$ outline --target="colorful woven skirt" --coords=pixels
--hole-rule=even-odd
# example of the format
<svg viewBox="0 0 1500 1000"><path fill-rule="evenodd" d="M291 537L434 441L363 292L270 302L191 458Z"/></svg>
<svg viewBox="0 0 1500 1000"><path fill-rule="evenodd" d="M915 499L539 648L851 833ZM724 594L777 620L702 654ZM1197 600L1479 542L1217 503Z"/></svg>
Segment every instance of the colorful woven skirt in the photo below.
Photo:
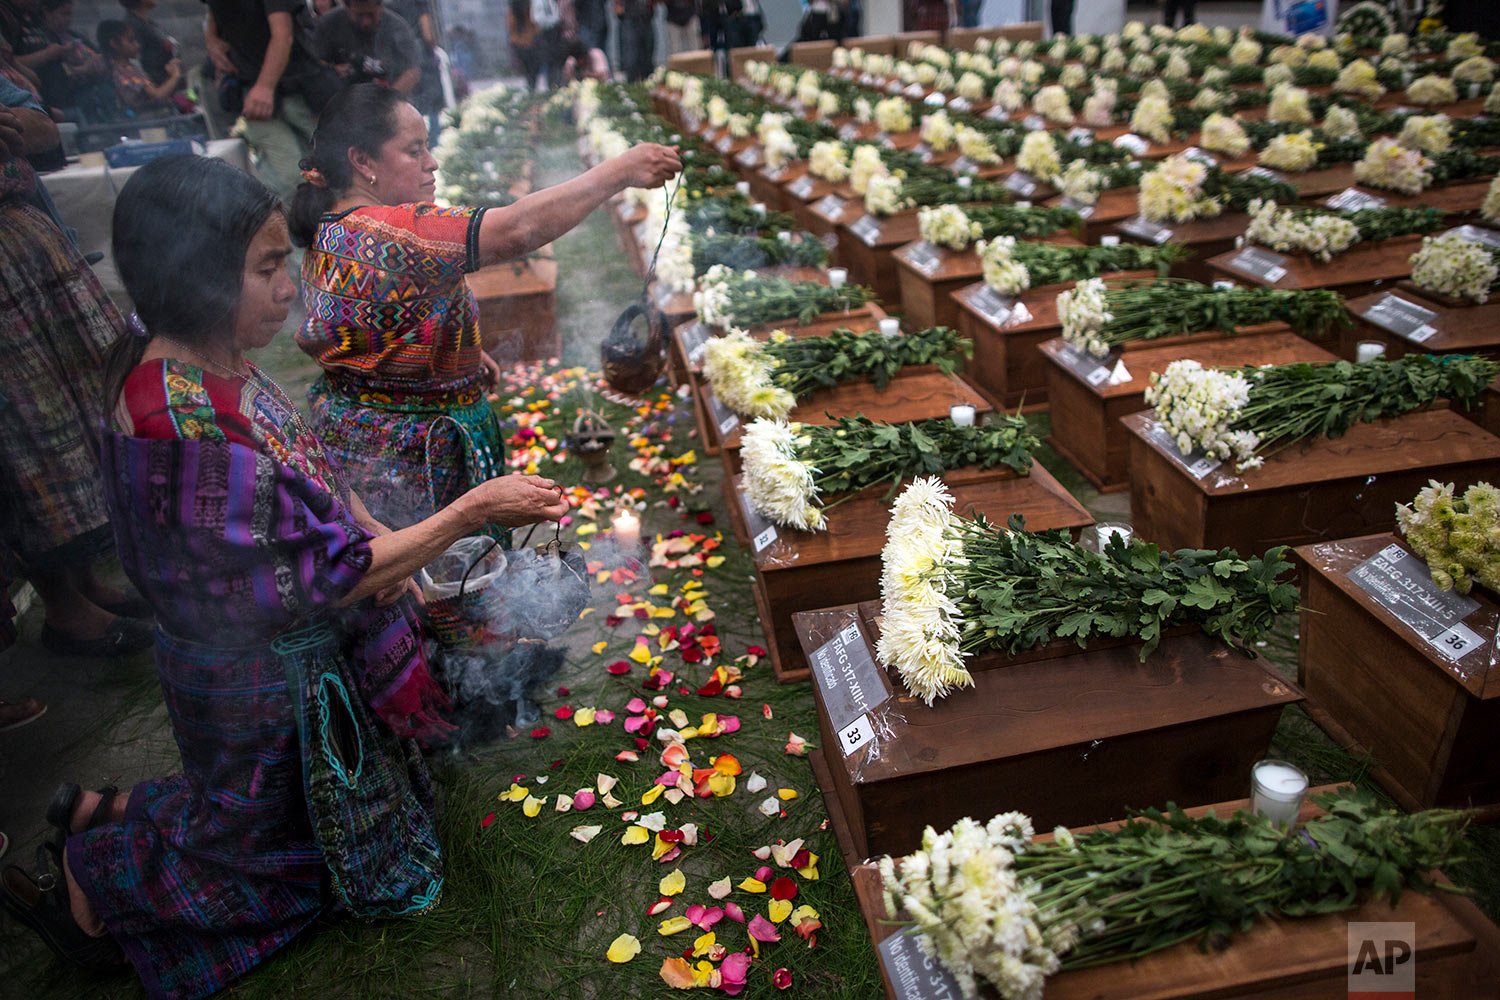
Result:
<svg viewBox="0 0 1500 1000"><path fill-rule="evenodd" d="M499 423L484 393L471 391L436 400L352 391L324 375L309 388L309 399L314 428L331 460L341 468L352 487L374 517L393 529L411 526L449 505L465 492L487 480L505 474L504 446ZM509 529L493 528L490 535L500 537L509 548Z"/></svg>

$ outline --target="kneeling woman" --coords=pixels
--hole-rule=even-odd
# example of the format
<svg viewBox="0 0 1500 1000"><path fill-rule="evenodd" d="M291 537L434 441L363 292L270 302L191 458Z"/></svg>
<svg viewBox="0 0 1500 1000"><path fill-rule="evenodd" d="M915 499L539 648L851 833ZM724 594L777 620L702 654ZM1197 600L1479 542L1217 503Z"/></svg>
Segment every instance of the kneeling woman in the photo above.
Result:
<svg viewBox="0 0 1500 1000"><path fill-rule="evenodd" d="M47 816L63 836L62 867L33 880L14 865L5 871L0 902L66 956L96 968L118 963L120 946L153 997L196 998L216 992L330 910L381 917L420 913L437 903L443 883L431 785L415 741L441 733L442 696L427 673L409 589L411 575L457 539L493 525L514 526L559 518L567 508L549 479L512 475L483 482L428 519L394 532L373 519L337 471L287 395L242 353L268 344L286 320L295 288L285 266L291 247L277 199L266 187L220 161L187 156L158 159L137 171L119 196L114 219L114 255L136 310L134 337L114 352L109 378L115 427L104 435L102 466L115 534L126 572L158 613L157 666L184 773L138 784L126 798L63 787Z"/></svg>

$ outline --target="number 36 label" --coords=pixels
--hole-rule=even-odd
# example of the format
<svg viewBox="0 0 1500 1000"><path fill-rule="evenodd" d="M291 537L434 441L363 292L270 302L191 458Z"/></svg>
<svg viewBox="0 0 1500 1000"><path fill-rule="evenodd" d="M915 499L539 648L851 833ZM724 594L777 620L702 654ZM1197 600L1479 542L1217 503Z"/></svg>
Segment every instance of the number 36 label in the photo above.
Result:
<svg viewBox="0 0 1500 1000"><path fill-rule="evenodd" d="M1482 638L1462 623L1458 623L1427 641L1449 660L1457 661L1483 644Z"/></svg>

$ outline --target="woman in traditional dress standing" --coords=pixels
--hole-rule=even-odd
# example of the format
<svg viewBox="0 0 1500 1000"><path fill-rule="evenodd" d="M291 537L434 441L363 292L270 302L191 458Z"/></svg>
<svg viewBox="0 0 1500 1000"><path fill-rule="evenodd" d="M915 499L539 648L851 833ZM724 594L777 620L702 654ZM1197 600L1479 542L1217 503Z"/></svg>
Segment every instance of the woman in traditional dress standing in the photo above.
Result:
<svg viewBox="0 0 1500 1000"><path fill-rule="evenodd" d="M89 267L60 226L47 195L25 157L57 146L57 130L34 95L0 78L0 331L0 509L0 571L30 579L46 608L41 643L55 653L78 656L123 656L145 649L152 641L148 625L116 613L146 614L144 607L106 586L94 573L94 564L112 554L113 546L95 449L98 428L104 417L102 378L104 351L124 333L124 322ZM0 704L0 727L14 721L12 707Z"/></svg>
<svg viewBox="0 0 1500 1000"><path fill-rule="evenodd" d="M482 350L477 305L463 277L483 265L523 256L566 233L614 194L628 187L658 187L681 168L675 148L642 144L570 181L529 195L504 208L440 207L432 203L437 164L426 147L426 122L414 107L389 88L364 83L342 90L323 111L290 215L292 239L308 248L303 261L303 292L307 316L297 341L325 371L309 392L313 423L329 454L377 517L396 528L443 508L466 489L504 471L503 439L487 395L499 376L499 366Z"/></svg>
<svg viewBox="0 0 1500 1000"><path fill-rule="evenodd" d="M284 323L296 289L285 265L292 250L278 200L268 188L220 160L171 155L140 168L120 192L113 223L113 253L136 310L132 338L110 352L108 388L115 426L103 435L102 458L112 522L125 571L158 612L157 667L184 773L136 785L127 797L63 785L46 816L64 838L35 877L9 865L0 880L0 904L65 956L92 969L118 966L121 948L153 998L188 1000L214 994L329 911L370 917L418 914L437 904L443 882L431 784L416 741L442 734L442 696L427 671L409 589L411 573L487 523L511 526L558 519L568 508L550 479L513 475L482 483L435 516L395 532L373 518L337 471L287 395L242 352L267 345Z"/></svg>

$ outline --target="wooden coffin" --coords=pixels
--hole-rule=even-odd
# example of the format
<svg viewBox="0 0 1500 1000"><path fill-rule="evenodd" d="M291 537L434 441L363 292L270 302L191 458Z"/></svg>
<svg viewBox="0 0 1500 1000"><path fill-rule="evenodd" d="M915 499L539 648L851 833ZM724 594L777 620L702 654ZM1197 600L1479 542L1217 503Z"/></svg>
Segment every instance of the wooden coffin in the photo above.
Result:
<svg viewBox="0 0 1500 1000"><path fill-rule="evenodd" d="M756 571L753 591L776 678L781 684L807 679L810 669L793 615L825 606L831 594L852 600L873 600L879 596L880 555L889 518L888 488L873 488L829 511L826 531L811 533L780 527L768 534L737 484L733 495L725 499L739 505L748 522L752 539L764 538L751 544ZM981 513L1002 524L1013 513L1024 514L1028 528L1078 530L1092 523L1090 515L1039 463L1032 463L1030 476L1021 477L1005 467L987 470L967 469L944 473L960 512Z"/></svg>
<svg viewBox="0 0 1500 1000"><path fill-rule="evenodd" d="M1153 224L1137 214L1115 225L1115 232L1135 242L1160 245L1169 242L1184 244L1191 250L1192 256L1174 266L1173 274L1207 284L1213 280L1214 273L1207 263L1209 259L1232 249L1237 238L1243 235L1250 217L1245 213L1230 213L1216 217L1171 224Z"/></svg>
<svg viewBox="0 0 1500 1000"><path fill-rule="evenodd" d="M1346 912L1299 918L1265 918L1232 939L1226 950L1204 949L1192 940L1139 959L1058 973L1045 982L1046 1000L1223 1000L1230 997L1255 997L1261 1000L1325 1000L1357 995L1348 992L1349 924L1394 922L1414 926L1415 996L1467 1000L1490 1000L1500 973L1500 932L1470 899L1440 891L1426 895L1404 892L1397 905L1367 896ZM919 943L886 917L879 874L874 862L863 861L850 866L857 902L876 948L887 1000L934 1000L961 995L956 983L922 952ZM1196 817L1211 811L1222 818L1250 806L1244 798L1186 810ZM1322 811L1309 802L1302 811L1303 822ZM1408 993L1375 993L1360 996L1412 996Z"/></svg>
<svg viewBox="0 0 1500 1000"><path fill-rule="evenodd" d="M1500 358L1500 300L1492 299L1487 303L1457 302L1423 292L1406 281L1394 288L1351 299L1347 304L1355 325L1343 329L1340 334L1340 355L1350 360L1356 359L1358 341L1378 341L1385 346L1386 356L1395 359L1409 353L1444 354L1477 354Z"/></svg>
<svg viewBox="0 0 1500 1000"><path fill-rule="evenodd" d="M883 218L864 211L850 219L847 213L836 229L839 244L838 255L841 263L850 271L850 281L873 288L881 301L888 307L900 309L902 288L893 254L895 250L917 239L919 232L916 209L908 209Z"/></svg>
<svg viewBox="0 0 1500 1000"><path fill-rule="evenodd" d="M1423 560L1390 533L1304 546L1297 550L1302 591L1299 675L1314 719L1356 756L1373 761L1372 774L1406 809L1483 806L1491 818L1500 818L1500 667L1493 653L1500 610L1493 595L1476 586L1468 596L1437 590ZM1456 483L1459 493L1476 480L1467 476Z"/></svg>
<svg viewBox="0 0 1500 1000"><path fill-rule="evenodd" d="M794 203L786 188L789 184L807 175L808 165L806 161L793 161L773 170L763 163L749 175L748 179L753 197L766 205L769 211L792 212Z"/></svg>
<svg viewBox="0 0 1500 1000"><path fill-rule="evenodd" d="M858 859L907 853L919 846L924 827L945 828L964 816L988 817L1012 809L1030 814L1039 830L1122 818L1128 810L1175 801L1218 801L1245 791L1251 763L1264 756L1283 706L1301 701L1300 692L1261 660L1252 659L1193 629L1169 636L1143 663L1138 644L1113 642L1081 650L1068 639L1014 658L988 653L972 658L973 687L952 692L929 708L873 661L879 626L877 602L869 601L797 615L796 626L805 656L815 663L813 689L819 712L824 797L831 809L836 801L846 822L836 830L845 856Z"/></svg>
<svg viewBox="0 0 1500 1000"><path fill-rule="evenodd" d="M1207 366L1251 365L1333 361L1335 356L1294 334L1280 323L1250 328L1236 336L1176 343L1116 353L1102 360L1078 350L1059 337L1044 342L1039 348L1046 361L1047 396L1051 421L1050 444L1104 493L1127 489L1130 481L1127 434L1119 418L1147 409L1144 397L1152 373L1162 373L1174 361L1191 358ZM1128 377L1119 382L1111 377L1122 358Z"/></svg>
<svg viewBox="0 0 1500 1000"><path fill-rule="evenodd" d="M1070 207L1079 213L1083 220L1084 228L1083 240L1089 244L1097 244L1102 236L1115 233L1117 225L1138 214L1139 189L1133 186L1100 192L1094 205L1085 205L1066 197L1053 198L1045 202L1049 207Z"/></svg>
<svg viewBox="0 0 1500 1000"><path fill-rule="evenodd" d="M1045 362L1038 350L1040 344L1058 335L1061 328L1056 306L1056 295L1072 287L1071 282L1033 288L1014 299L994 291L983 280L949 293L959 310L959 330L974 343L974 355L966 367L967 376L998 408L1013 409L1019 406L1029 410L1045 407L1047 387ZM1156 276L1153 270L1115 273L1114 278L1150 280ZM1018 320L1017 305L1023 306L1030 317Z"/></svg>
<svg viewBox="0 0 1500 1000"><path fill-rule="evenodd" d="M1364 295L1383 283L1408 276L1411 271L1409 259L1422 245L1421 235L1408 235L1387 240L1358 244L1324 262L1305 254L1280 254L1262 247L1249 245L1214 256L1206 262L1214 276L1255 286L1288 290L1327 289L1351 297Z"/></svg>
<svg viewBox="0 0 1500 1000"><path fill-rule="evenodd" d="M798 226L806 233L823 240L829 246L832 264L848 268L849 264L844 255L845 248L839 237L839 227L846 222L851 222L865 214L862 198L840 188L829 192L817 201L797 206L794 211Z"/></svg>
<svg viewBox="0 0 1500 1000"><path fill-rule="evenodd" d="M1392 419L1354 425L1341 439L1319 438L1270 455L1262 467L1235 474L1232 462L1220 464L1195 456L1183 457L1157 426L1153 412L1137 413L1122 420L1128 432L1132 522L1137 533L1170 549L1233 547L1243 554L1258 553L1275 544L1299 545L1393 529L1395 503L1409 501L1432 477L1444 481L1487 479L1500 475L1500 439L1451 411L1443 409L1414 412Z"/></svg>
<svg viewBox="0 0 1500 1000"><path fill-rule="evenodd" d="M490 265L468 275L466 281L478 304L478 316L485 349L502 364L559 357L563 349L556 321L557 262L548 256Z"/></svg>
<svg viewBox="0 0 1500 1000"><path fill-rule="evenodd" d="M898 249L892 255L899 282L903 321L909 329L917 330L939 325L957 328L961 325L959 304L952 298L954 293L980 279L983 265L972 245L963 251L954 251L919 239ZM1070 246L1081 245L1070 233L1060 232L1031 241Z"/></svg>

